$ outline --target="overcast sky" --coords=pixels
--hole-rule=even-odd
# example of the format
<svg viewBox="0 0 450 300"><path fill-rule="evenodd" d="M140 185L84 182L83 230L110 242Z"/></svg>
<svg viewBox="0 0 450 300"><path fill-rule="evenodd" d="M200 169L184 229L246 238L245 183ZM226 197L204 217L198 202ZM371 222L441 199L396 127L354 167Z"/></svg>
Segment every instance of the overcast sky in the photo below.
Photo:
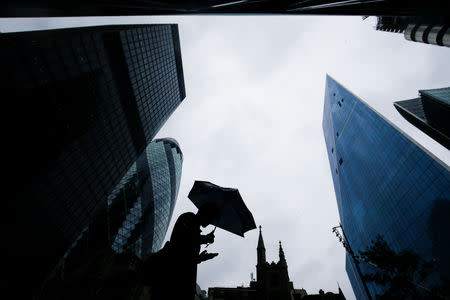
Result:
<svg viewBox="0 0 450 300"><path fill-rule="evenodd" d="M222 186L238 188L257 224L262 225L268 262L278 261L278 240L282 241L289 268L289 274L295 288L305 288L308 293L317 293L319 289L336 292L339 283L347 299L355 299L345 271L345 252L330 228L339 224L337 207L321 124L322 120L326 72L332 76L432 152L449 166L450 152L405 121L393 107L392 102L417 97L418 90L450 86L450 49L405 40L402 34L381 32L374 29L375 17L363 21L361 17L261 16L210 17L200 16L181 17L69 18L0 20L1 32L108 24L178 23L179 27L187 97L160 131L157 137L172 137L178 140L184 154L183 172L178 200L166 239L169 237L176 218L185 211L197 211L186 197L195 180L207 180ZM258 230L247 232L245 239L217 229L216 242L208 248L208 252L220 252L219 257L199 265L198 282L203 289L214 286L248 286L252 272L256 275L256 250Z"/></svg>

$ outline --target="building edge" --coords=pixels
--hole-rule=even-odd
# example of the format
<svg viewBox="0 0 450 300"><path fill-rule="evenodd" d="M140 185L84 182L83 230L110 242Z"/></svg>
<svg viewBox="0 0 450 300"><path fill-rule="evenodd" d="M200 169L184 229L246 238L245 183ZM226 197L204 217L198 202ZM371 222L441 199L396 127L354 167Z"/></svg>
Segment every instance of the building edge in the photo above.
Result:
<svg viewBox="0 0 450 300"><path fill-rule="evenodd" d="M381 114L375 109L365 101L355 94L345 86L338 81L333 78L332 76L327 73L326 74L326 79L330 78L330 79L334 81L340 85L344 88L351 94L379 116L380 117L390 125L394 127L397 130L409 140L417 146L428 155L442 166L448 171L450 172L450 166L445 163L430 151L412 138L412 137L403 130L393 123L388 119Z"/></svg>

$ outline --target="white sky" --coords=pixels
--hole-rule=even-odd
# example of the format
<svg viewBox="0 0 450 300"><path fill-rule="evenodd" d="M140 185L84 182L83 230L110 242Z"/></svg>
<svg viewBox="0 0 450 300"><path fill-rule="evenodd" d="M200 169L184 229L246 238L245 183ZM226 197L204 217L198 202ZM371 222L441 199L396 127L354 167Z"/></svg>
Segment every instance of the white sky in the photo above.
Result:
<svg viewBox="0 0 450 300"><path fill-rule="evenodd" d="M450 49L407 41L402 35L374 30L375 17L363 21L361 17L263 16L191 16L185 17L47 18L43 19L0 19L0 32L112 24L178 23L179 27L187 96L156 137L173 137L179 142L184 155L183 172L178 200L166 239L170 236L176 218L185 211L196 211L187 196L195 180L207 180L222 186L238 188L257 224L262 225L268 262L278 261L278 240L282 241L289 268L289 274L295 288L305 288L308 293L317 293L319 289L336 292L339 283L347 299L355 299L345 271L345 252L330 228L340 223L322 129L322 119L326 72L410 135L448 165L450 161L450 152L404 120L393 107L392 102L417 97L418 90L450 86ZM245 239L217 229L215 242L207 251L221 253L214 259L199 265L198 282L203 289L214 286L248 286L251 272L256 275L256 250L258 230L247 232Z"/></svg>

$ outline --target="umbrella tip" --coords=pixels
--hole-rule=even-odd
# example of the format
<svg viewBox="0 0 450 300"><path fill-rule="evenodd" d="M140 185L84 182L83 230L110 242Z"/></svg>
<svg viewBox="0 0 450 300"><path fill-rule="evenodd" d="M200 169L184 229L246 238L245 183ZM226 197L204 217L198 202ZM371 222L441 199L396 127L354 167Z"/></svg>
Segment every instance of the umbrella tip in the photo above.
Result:
<svg viewBox="0 0 450 300"><path fill-rule="evenodd" d="M261 233L261 230L262 226L260 224L259 229Z"/></svg>

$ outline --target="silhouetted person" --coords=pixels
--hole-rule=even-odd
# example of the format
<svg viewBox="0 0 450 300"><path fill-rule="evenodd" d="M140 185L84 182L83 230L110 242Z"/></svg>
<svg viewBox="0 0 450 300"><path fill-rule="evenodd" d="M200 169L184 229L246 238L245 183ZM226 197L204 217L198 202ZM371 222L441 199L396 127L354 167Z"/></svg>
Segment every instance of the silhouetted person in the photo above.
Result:
<svg viewBox="0 0 450 300"><path fill-rule="evenodd" d="M153 262L149 263L145 272L153 272L149 268L157 272L157 274L151 274L152 279L152 299L165 299L169 298L188 300L194 299L196 289L197 267L198 263L214 258L219 253L206 253L206 250L199 254L201 245L202 244L214 243L214 232L202 236L200 226L205 227L209 225L215 219L219 216L219 211L216 205L208 203L201 207L196 214L189 212L180 215L176 222L169 242L167 242L163 249L154 255Z"/></svg>

